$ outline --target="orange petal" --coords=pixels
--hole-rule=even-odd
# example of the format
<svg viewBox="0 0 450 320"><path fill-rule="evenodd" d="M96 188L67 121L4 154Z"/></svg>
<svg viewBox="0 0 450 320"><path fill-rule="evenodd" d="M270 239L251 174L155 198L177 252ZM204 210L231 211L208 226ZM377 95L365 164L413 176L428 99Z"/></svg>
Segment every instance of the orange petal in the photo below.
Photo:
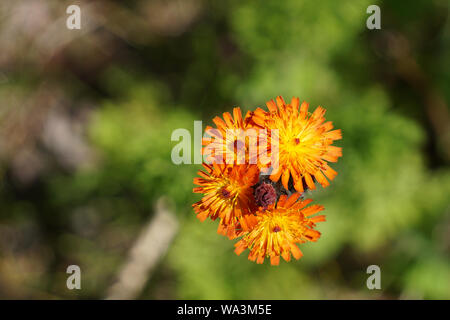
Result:
<svg viewBox="0 0 450 320"><path fill-rule="evenodd" d="M199 175L208 180L211 178L208 174L200 170L196 173Z"/></svg>
<svg viewBox="0 0 450 320"><path fill-rule="evenodd" d="M201 222L205 221L208 216L209 212L207 211L203 211L197 215L197 217Z"/></svg>
<svg viewBox="0 0 450 320"><path fill-rule="evenodd" d="M283 259L288 262L291 260L291 256L289 251L283 251L282 254Z"/></svg>
<svg viewBox="0 0 450 320"><path fill-rule="evenodd" d="M314 175L317 181L324 187L326 187L330 185L330 184L326 178L325 177L319 169Z"/></svg>
<svg viewBox="0 0 450 320"><path fill-rule="evenodd" d="M321 215L317 216L310 218L311 221L315 223L319 222L323 222L327 220L326 219L325 215Z"/></svg>
<svg viewBox="0 0 450 320"><path fill-rule="evenodd" d="M271 101L266 102L266 104L270 112L275 112L277 111L277 107L274 101L273 100L269 100Z"/></svg>
<svg viewBox="0 0 450 320"><path fill-rule="evenodd" d="M300 178L294 186L295 190L301 193L304 192L303 184L301 179Z"/></svg>
<svg viewBox="0 0 450 320"><path fill-rule="evenodd" d="M258 256L257 260L256 261L257 264L262 264L264 261L264 256Z"/></svg>
<svg viewBox="0 0 450 320"><path fill-rule="evenodd" d="M295 204L295 208L300 209L304 207L313 201L312 199L304 199L306 200L297 201Z"/></svg>
<svg viewBox="0 0 450 320"><path fill-rule="evenodd" d="M283 172L280 167L279 169L278 167L278 170L274 173L270 175L270 179L275 182L277 182L280 178L280 177Z"/></svg>
<svg viewBox="0 0 450 320"><path fill-rule="evenodd" d="M330 131L324 134L324 137L334 140L337 140L342 139L342 134L341 129L337 129L337 130Z"/></svg>
<svg viewBox="0 0 450 320"><path fill-rule="evenodd" d="M277 206L280 207L285 207L285 203L287 199L287 195L281 195L278 201Z"/></svg>
<svg viewBox="0 0 450 320"><path fill-rule="evenodd" d="M317 119L321 117L325 114L326 110L320 106L319 105L313 113L312 116L315 119Z"/></svg>
<svg viewBox="0 0 450 320"><path fill-rule="evenodd" d="M233 114L235 121L235 122L238 126L239 127L243 127L243 122L241 110L239 107L235 107L233 110Z"/></svg>
<svg viewBox="0 0 450 320"><path fill-rule="evenodd" d="M308 103L304 101L304 103L303 101L300 107L300 119L304 119L306 117L308 110L308 109L309 104Z"/></svg>
<svg viewBox="0 0 450 320"><path fill-rule="evenodd" d="M197 185L203 186L206 182L205 179L196 177L195 179L194 177L193 183Z"/></svg>
<svg viewBox="0 0 450 320"><path fill-rule="evenodd" d="M303 256L303 254L299 248L294 244L291 244L290 247L292 254L294 257L294 258L298 260L299 259Z"/></svg>
<svg viewBox="0 0 450 320"><path fill-rule="evenodd" d="M320 127L323 128L325 132L330 130L333 129L333 125L331 121L329 121L325 123Z"/></svg>
<svg viewBox="0 0 450 320"><path fill-rule="evenodd" d="M289 179L290 175L289 170L285 170L282 175L282 183L285 189L287 190L289 189L288 186Z"/></svg>
<svg viewBox="0 0 450 320"><path fill-rule="evenodd" d="M270 260L271 261L271 265L279 265L280 260L280 256L272 256Z"/></svg>
<svg viewBox="0 0 450 320"><path fill-rule="evenodd" d="M304 175L306 183L309 189L314 190L316 188L313 180L312 179L311 175L309 173L305 173L305 175Z"/></svg>
<svg viewBox="0 0 450 320"><path fill-rule="evenodd" d="M328 154L333 155L338 157L342 156L342 148L340 147L332 146L328 146Z"/></svg>
<svg viewBox="0 0 450 320"><path fill-rule="evenodd" d="M324 166L325 170L323 170L323 172L329 180L333 180L337 174L337 172L327 165Z"/></svg>
<svg viewBox="0 0 450 320"><path fill-rule="evenodd" d="M230 113L229 112L225 112L224 114L223 112L223 117L228 127L233 127L234 123L234 122L232 118Z"/></svg>
<svg viewBox="0 0 450 320"><path fill-rule="evenodd" d="M301 195L300 193L295 193L291 195L286 202L284 206L285 208L289 208L290 207L295 203L297 202L297 201Z"/></svg>
<svg viewBox="0 0 450 320"><path fill-rule="evenodd" d="M277 96L276 99L277 104L280 109L284 106L285 106L285 102L283 98L281 97L283 96Z"/></svg>
<svg viewBox="0 0 450 320"><path fill-rule="evenodd" d="M304 216L309 216L314 214L318 212L323 210L325 208L321 205L313 205L311 206L301 210L302 214L306 215Z"/></svg>
<svg viewBox="0 0 450 320"><path fill-rule="evenodd" d="M305 234L304 232L305 237L309 239L311 241L317 241L318 237L319 239L321 235L319 231L310 229L306 229Z"/></svg>
<svg viewBox="0 0 450 320"><path fill-rule="evenodd" d="M244 244L240 242L239 241L236 245L236 249L234 250L237 255L239 255L244 251L245 251L246 248Z"/></svg>
<svg viewBox="0 0 450 320"><path fill-rule="evenodd" d="M297 97L293 97L291 101L291 105L293 109L293 110L297 111L299 106L299 98Z"/></svg>
<svg viewBox="0 0 450 320"><path fill-rule="evenodd" d="M213 121L219 129L226 130L226 124L220 117L216 116L213 120Z"/></svg>

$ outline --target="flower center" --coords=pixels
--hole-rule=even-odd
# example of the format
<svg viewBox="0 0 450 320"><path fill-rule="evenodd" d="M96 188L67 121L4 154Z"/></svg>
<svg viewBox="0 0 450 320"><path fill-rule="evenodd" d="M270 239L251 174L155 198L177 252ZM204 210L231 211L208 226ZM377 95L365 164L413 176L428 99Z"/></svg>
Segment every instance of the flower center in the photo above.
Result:
<svg viewBox="0 0 450 320"><path fill-rule="evenodd" d="M258 186L255 190L254 194L256 202L257 205L263 207L267 208L269 205L275 203L275 202L277 198L277 194L273 186L269 183L262 183L262 184Z"/></svg>
<svg viewBox="0 0 450 320"><path fill-rule="evenodd" d="M224 187L221 191L223 197L228 198L230 198L231 194L230 191L229 191L225 188Z"/></svg>
<svg viewBox="0 0 450 320"><path fill-rule="evenodd" d="M282 230L281 229L279 226L275 226L272 231L276 233Z"/></svg>

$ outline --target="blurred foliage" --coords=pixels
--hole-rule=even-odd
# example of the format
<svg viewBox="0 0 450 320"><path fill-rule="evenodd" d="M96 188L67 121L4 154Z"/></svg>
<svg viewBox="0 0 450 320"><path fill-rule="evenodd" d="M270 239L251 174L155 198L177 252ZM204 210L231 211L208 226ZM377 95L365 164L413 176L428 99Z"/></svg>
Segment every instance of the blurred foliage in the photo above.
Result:
<svg viewBox="0 0 450 320"><path fill-rule="evenodd" d="M14 18L0 23L0 43L9 47L0 57L0 99L4 102L0 111L0 200L0 298L103 298L127 258L128 250L145 223L151 218L156 200L162 196L172 199L181 228L168 252L151 276L140 298L231 299L417 298L450 299L450 182L448 134L449 68L449 37L448 4L444 1L418 1L408 5L395 2L379 2L382 13L382 31L366 29L367 7L372 1L266 1L262 3L250 1L140 1L125 6L117 2L106 4L109 14L102 24L61 46L48 57L37 46L28 51L23 43L42 44L32 28L18 27ZM279 95L309 101L311 109L322 104L327 110L327 118L343 131L343 158L333 166L339 173L329 188L307 194L326 208L327 222L319 226L322 236L317 243L302 245L303 259L275 267L255 264L233 253L233 242L217 234L214 221L198 222L190 207L200 196L192 194L192 180L199 165L174 165L170 158L172 149L171 134L176 128L187 128L193 134L193 121L203 119L203 125L211 124L211 118L238 105L248 111ZM66 8L50 1L35 8L41 15L29 23L42 31L58 17L64 17ZM77 263L82 269L82 291L70 291L65 288L65 267ZM372 264L381 266L382 291L366 289L366 267ZM6 42L14 27L21 41ZM2 7L3 12L21 12L19 7ZM125 27L122 17L133 17Z"/></svg>

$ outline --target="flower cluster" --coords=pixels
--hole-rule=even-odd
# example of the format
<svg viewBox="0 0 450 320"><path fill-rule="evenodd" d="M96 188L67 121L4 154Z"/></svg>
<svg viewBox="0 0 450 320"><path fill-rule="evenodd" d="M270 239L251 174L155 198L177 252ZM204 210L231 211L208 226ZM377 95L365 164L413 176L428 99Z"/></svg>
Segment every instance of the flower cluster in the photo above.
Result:
<svg viewBox="0 0 450 320"><path fill-rule="evenodd" d="M289 262L292 256L297 260L303 255L297 245L309 241L316 241L320 236L320 232L314 229L317 223L325 220L324 215L315 215L324 208L319 205L310 205L311 199L303 199L306 189L315 190L317 181L322 187L327 187L337 174L327 163L337 161L342 155L341 148L332 145L334 141L342 138L340 129L334 130L331 122L326 122L324 116L326 110L319 106L312 113L308 112L308 105L305 101L300 105L299 98L294 98L287 104L281 96L266 103L268 109L257 108L243 117L240 108L233 108L233 115L227 112L223 113L223 119L216 116L213 120L216 127L205 128L207 136L202 141L202 151L205 161L194 182L198 186L192 190L205 196L192 206L201 222L208 218L214 220L219 219L218 233L233 239L239 238L235 251L238 255L249 248L249 259L262 264L265 258L269 258L272 265L279 265L280 257Z"/></svg>

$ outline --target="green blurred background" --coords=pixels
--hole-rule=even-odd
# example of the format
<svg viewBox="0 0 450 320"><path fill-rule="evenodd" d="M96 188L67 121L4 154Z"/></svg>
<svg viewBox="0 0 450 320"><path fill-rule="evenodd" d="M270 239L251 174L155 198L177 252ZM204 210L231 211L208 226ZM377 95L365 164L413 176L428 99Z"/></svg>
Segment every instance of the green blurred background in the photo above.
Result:
<svg viewBox="0 0 450 320"><path fill-rule="evenodd" d="M133 264L133 247L155 216L155 203L162 197L179 224L166 250L153 238L135 260L155 265L143 273L142 287L126 298L153 299L450 299L450 123L448 103L450 99L450 29L448 1L276 1L139 0L129 1L4 1L0 6L0 299L104 299L126 265ZM171 131L181 127L193 131L193 120L203 120L203 125L211 124L212 117L239 106L245 110L253 109L278 95L297 96L314 106L321 105L327 109L327 119L343 130L343 140L337 142L345 154L333 168L340 172L330 187L307 195L326 207L327 221L318 227L323 237L316 243L302 245L303 259L275 267L255 264L233 253L233 242L216 233L217 223L197 220L190 205L200 198L192 193L192 180L199 165L174 165L171 161ZM82 290L66 289L66 267L72 264L80 265ZM78 4L81 8L81 30L66 30L67 5ZM373 3L381 7L381 30L366 29L367 7ZM381 290L368 290L366 268L373 263L381 268Z"/></svg>

